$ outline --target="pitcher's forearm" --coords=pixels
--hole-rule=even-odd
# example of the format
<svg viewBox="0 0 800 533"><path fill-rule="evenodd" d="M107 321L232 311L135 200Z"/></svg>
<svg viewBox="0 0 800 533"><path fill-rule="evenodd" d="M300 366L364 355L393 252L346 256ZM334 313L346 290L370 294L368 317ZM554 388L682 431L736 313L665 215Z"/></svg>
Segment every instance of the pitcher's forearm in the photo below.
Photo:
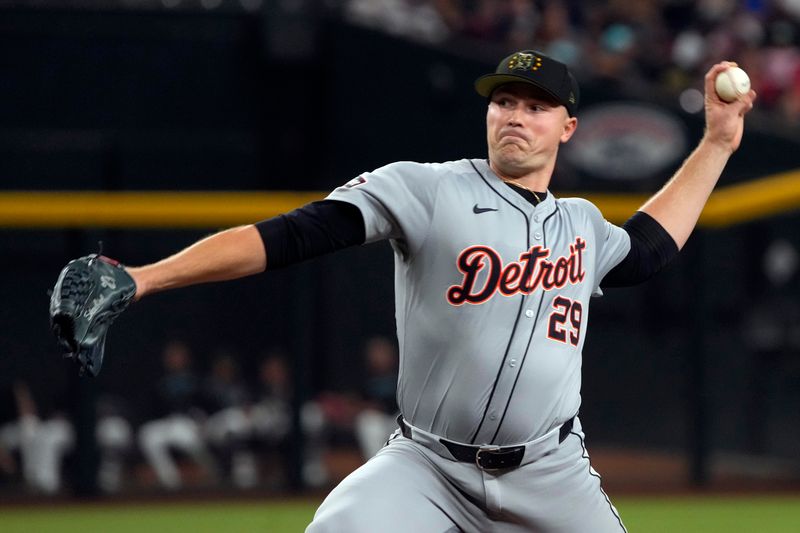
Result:
<svg viewBox="0 0 800 533"><path fill-rule="evenodd" d="M683 247L690 235L731 154L730 148L704 138L668 183L639 209L645 212L659 222L675 241L679 248Z"/></svg>
<svg viewBox="0 0 800 533"><path fill-rule="evenodd" d="M155 292L209 282L229 280L243 277L262 272L266 269L266 254L262 240L258 231L253 225L232 228L215 234L201 240L178 253L151 265L139 267L130 267L127 269L137 284L136 300Z"/></svg>
<svg viewBox="0 0 800 533"><path fill-rule="evenodd" d="M704 77L706 131L701 142L670 181L640 209L663 225L680 249L684 246L694 228L709 197L731 155L740 145L744 130L744 117L752 108L757 95L753 89L732 102L723 102L716 93L715 84L716 78L729 68L736 67L736 63L723 61L713 66Z"/></svg>

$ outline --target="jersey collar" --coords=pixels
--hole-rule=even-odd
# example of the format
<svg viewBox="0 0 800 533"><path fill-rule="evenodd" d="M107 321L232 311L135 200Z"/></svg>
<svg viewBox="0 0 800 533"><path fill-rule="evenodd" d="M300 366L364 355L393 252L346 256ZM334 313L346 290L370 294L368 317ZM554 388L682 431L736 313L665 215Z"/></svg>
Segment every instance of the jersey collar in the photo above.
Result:
<svg viewBox="0 0 800 533"><path fill-rule="evenodd" d="M505 182L499 178L491 168L488 161L484 159L471 161L481 177L491 189L505 200L529 215L548 216L554 212L556 208L556 204L554 196L548 188L546 198L541 202L535 206L526 200L520 195L507 186Z"/></svg>

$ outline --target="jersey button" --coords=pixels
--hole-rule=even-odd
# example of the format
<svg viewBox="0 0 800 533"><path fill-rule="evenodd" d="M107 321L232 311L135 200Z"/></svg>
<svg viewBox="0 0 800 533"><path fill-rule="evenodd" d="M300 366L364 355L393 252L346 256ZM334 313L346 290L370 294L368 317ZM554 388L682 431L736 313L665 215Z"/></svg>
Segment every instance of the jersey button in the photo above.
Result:
<svg viewBox="0 0 800 533"><path fill-rule="evenodd" d="M496 420L497 416L495 412L491 412L493 413L490 413L489 418L491 420Z"/></svg>
<svg viewBox="0 0 800 533"><path fill-rule="evenodd" d="M533 219L535 223L540 221L540 217L537 215L535 215Z"/></svg>
<svg viewBox="0 0 800 533"><path fill-rule="evenodd" d="M516 366L516 359L512 359L509 361L509 365L512 369L513 368Z"/></svg>
<svg viewBox="0 0 800 533"><path fill-rule="evenodd" d="M534 312L530 309L529 309L525 311L525 316L529 318L531 318L534 316Z"/></svg>
<svg viewBox="0 0 800 533"><path fill-rule="evenodd" d="M537 240L541 240L542 236L541 232L538 232L538 231L534 233L534 238Z"/></svg>

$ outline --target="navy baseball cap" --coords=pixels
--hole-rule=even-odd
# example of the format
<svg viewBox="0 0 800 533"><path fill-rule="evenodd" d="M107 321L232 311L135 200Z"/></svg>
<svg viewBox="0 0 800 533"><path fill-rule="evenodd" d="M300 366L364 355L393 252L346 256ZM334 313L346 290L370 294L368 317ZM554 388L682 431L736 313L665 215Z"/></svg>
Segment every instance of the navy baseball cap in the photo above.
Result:
<svg viewBox="0 0 800 533"><path fill-rule="evenodd" d="M566 108L570 116L576 115L579 99L579 88L576 80L565 64L549 57L538 51L530 50L524 50L515 53L503 59L499 64L495 72L478 78L475 82L475 89L480 95L488 98L497 87L508 83L519 82L528 83L540 89Z"/></svg>

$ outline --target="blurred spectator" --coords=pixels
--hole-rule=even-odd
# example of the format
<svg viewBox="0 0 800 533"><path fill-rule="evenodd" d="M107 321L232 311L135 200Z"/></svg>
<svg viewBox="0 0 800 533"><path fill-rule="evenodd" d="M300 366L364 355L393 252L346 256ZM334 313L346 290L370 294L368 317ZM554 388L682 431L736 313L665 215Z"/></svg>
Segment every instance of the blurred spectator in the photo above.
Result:
<svg viewBox="0 0 800 533"><path fill-rule="evenodd" d="M448 36L448 29L432 1L426 0L351 0L345 5L344 12L346 18L354 23L374 28L380 28L392 34L400 35L424 42L437 43L446 40Z"/></svg>
<svg viewBox="0 0 800 533"><path fill-rule="evenodd" d="M53 416L46 418L41 417L28 385L24 382L18 380L13 387L13 395L17 410L17 420L6 424L0 427L0 448L4 449L4 470L15 471L17 467L11 462L13 453L20 457L22 475L25 482L34 491L52 495L61 489L62 460L67 453L73 448L75 440L74 428L62 413L56 412Z"/></svg>
<svg viewBox="0 0 800 533"><path fill-rule="evenodd" d="M396 418L398 413L396 394L398 371L397 351L392 342L384 337L374 337L365 342L363 360L364 377L358 390L341 392L325 391L302 407L301 421L306 443L306 460L303 473L304 482L310 486L321 486L329 480L324 458L326 450L337 445L357 445L363 459L368 460L383 446L397 426Z"/></svg>
<svg viewBox="0 0 800 533"><path fill-rule="evenodd" d="M231 478L235 486L242 488L253 487L257 482L257 468L254 456L246 446L251 433L251 421L246 410L249 400L249 395L241 379L238 365L233 355L226 351L219 351L212 362L211 371L203 386L203 407L209 415L204 425L204 434L208 442L231 473Z"/></svg>
<svg viewBox="0 0 800 533"><path fill-rule="evenodd" d="M343 393L327 391L323 391L316 398L305 403L301 410L301 425L305 440L304 459L302 474L303 483L307 486L317 488L324 486L329 480L330 475L325 460L325 453L332 443L344 440L352 440L354 420L357 413L357 402L355 396L351 393Z"/></svg>
<svg viewBox="0 0 800 533"><path fill-rule="evenodd" d="M142 452L154 471L161 485L169 489L181 488L182 483L181 474L171 454L173 450L182 452L202 467L210 477L216 478L216 467L204 443L201 430L202 411L198 408L199 382L191 368L191 355L189 347L183 342L173 340L166 344L163 353L164 374L159 380L153 395L155 414L155 418L143 424L139 431L138 439Z"/></svg>
<svg viewBox="0 0 800 533"><path fill-rule="evenodd" d="M518 49L529 48L532 42L542 42L547 43L544 51L554 58L558 59L576 69L580 68L583 58L583 53L581 39L570 22L570 14L566 5L561 2L550 1L545 3L541 15L541 21L536 34L527 36L527 40L523 40L521 35L513 41L513 48Z"/></svg>
<svg viewBox="0 0 800 533"><path fill-rule="evenodd" d="M282 449L290 432L291 426L291 384L286 355L279 351L271 351L265 355L259 366L257 376L258 380L255 400L248 410L251 423L253 444L260 450L278 451L282 456ZM286 473L283 468L286 463L279 456L277 465L269 464L267 470L274 473L270 484L274 486L280 486ZM268 461L273 458L267 457Z"/></svg>
<svg viewBox="0 0 800 533"><path fill-rule="evenodd" d="M372 337L366 344L364 356L367 374L363 390L363 403L355 421L356 434L363 457L368 460L383 447L391 434L397 427L398 406L396 399L396 392L398 376L398 355L393 343L384 337Z"/></svg>
<svg viewBox="0 0 800 533"><path fill-rule="evenodd" d="M254 431L259 438L273 442L283 439L289 433L291 421L291 383L285 354L279 351L273 351L266 354L259 366L257 395L256 400L251 408Z"/></svg>
<svg viewBox="0 0 800 533"><path fill-rule="evenodd" d="M235 357L229 350L218 350L214 356L208 377L204 380L201 393L203 407L206 412L211 413L219 412L232 407L241 407L249 400L249 394L246 387L241 378L239 366Z"/></svg>
<svg viewBox="0 0 800 533"><path fill-rule="evenodd" d="M57 492L61 486L62 463L67 455L73 450L75 442L74 428L64 414L58 411L51 417L43 417L26 382L15 382L11 402L16 408L15 418L0 425L0 471L11 476L21 471L24 482L35 491L50 494ZM123 478L124 455L130 450L133 439L130 423L122 415L118 400L103 395L98 401L96 435L100 456L98 483L104 492L115 492L121 489ZM21 468L17 466L16 456L20 458Z"/></svg>
<svg viewBox="0 0 800 533"><path fill-rule="evenodd" d="M104 492L111 493L117 492L123 487L124 473L124 466L126 455L131 451L133 444L133 431L127 417L125 416L122 399L106 395L98 399L97 410L98 418L96 428L96 438L101 454L98 475L98 485Z"/></svg>
<svg viewBox="0 0 800 533"><path fill-rule="evenodd" d="M533 1L531 0L510 0L508 6L508 14L509 20L507 40L511 48L518 49L527 47L531 41L535 39L536 33L540 20L540 15Z"/></svg>

